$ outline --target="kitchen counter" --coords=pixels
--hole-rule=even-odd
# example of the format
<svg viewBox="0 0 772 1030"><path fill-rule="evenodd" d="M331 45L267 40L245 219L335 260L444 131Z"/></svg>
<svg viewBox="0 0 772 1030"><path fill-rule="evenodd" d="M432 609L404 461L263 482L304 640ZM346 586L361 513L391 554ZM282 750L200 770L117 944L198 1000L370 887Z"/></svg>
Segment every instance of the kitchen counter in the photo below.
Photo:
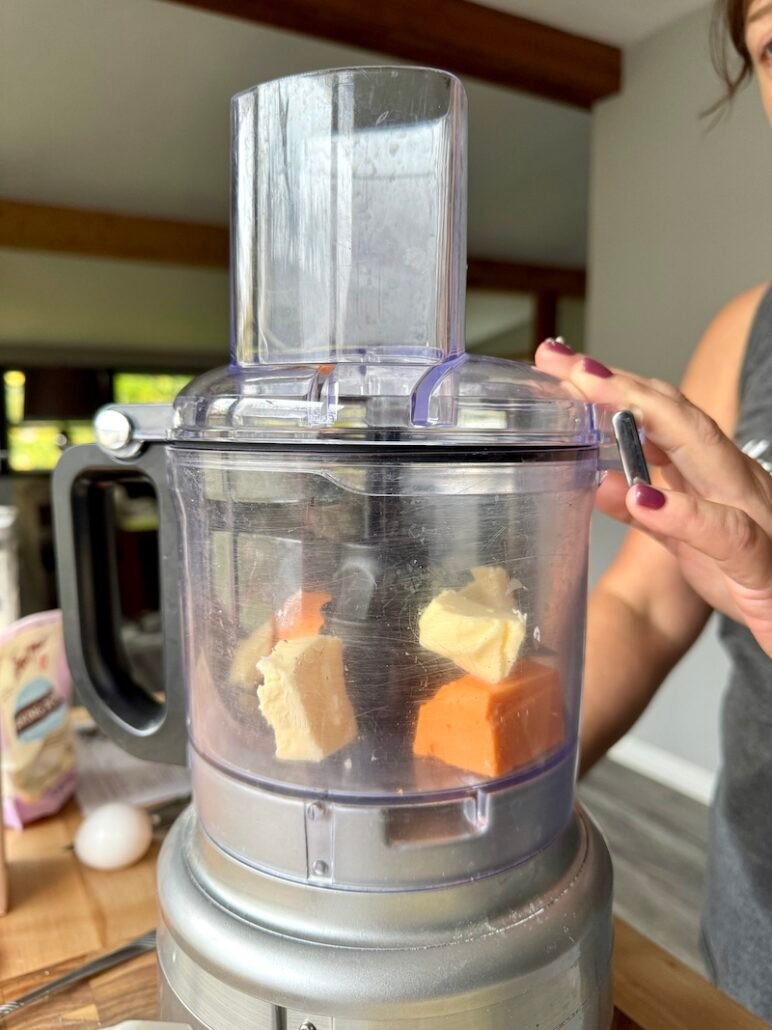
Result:
<svg viewBox="0 0 772 1030"><path fill-rule="evenodd" d="M146 932L155 922L155 864L157 846L136 866L117 872L99 872L82 867L68 848L81 817L73 802L60 815L30 827L23 832L5 831L11 893L9 914L0 918L0 997L4 1002L78 965L83 960ZM766 1026L707 983L704 979L621 920L617 920L614 966L615 1030L762 1030ZM154 955L146 955L8 1019L9 1030L51 1030L57 1026L89 1030L131 1018L156 1017L156 972Z"/></svg>

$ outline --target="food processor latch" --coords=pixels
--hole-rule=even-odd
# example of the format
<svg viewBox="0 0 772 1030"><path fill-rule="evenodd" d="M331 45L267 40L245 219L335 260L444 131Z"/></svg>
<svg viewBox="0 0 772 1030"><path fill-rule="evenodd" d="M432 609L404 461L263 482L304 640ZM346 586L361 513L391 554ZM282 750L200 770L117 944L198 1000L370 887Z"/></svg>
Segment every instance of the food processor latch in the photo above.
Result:
<svg viewBox="0 0 772 1030"><path fill-rule="evenodd" d="M173 420L173 406L169 404L132 404L127 406L109 405L99 409L94 420L94 430L97 443L101 449L115 459L129 460L139 455L148 444L165 442Z"/></svg>

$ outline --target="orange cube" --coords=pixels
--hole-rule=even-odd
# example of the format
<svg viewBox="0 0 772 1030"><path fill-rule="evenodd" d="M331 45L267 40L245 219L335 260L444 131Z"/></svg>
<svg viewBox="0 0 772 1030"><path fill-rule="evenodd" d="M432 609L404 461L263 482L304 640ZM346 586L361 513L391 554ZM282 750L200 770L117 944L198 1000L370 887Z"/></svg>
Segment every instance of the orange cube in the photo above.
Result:
<svg viewBox="0 0 772 1030"><path fill-rule="evenodd" d="M554 669L533 661L523 661L516 666L511 677L493 686L469 674L442 686L435 695L420 707L413 749L416 755L433 757L448 764L488 777L499 777L536 760L562 743L565 731L562 698L558 674Z"/></svg>
<svg viewBox="0 0 772 1030"><path fill-rule="evenodd" d="M307 592L300 590L290 597L277 612L274 617L275 640L290 640L319 634L324 624L324 616L321 610L332 598L329 594L322 592Z"/></svg>

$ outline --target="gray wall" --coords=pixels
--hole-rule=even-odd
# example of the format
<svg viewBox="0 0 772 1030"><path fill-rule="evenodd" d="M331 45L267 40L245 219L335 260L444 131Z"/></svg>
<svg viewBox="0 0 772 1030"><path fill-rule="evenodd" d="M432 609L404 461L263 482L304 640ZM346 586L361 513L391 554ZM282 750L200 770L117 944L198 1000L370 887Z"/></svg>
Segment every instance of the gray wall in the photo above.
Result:
<svg viewBox="0 0 772 1030"><path fill-rule="evenodd" d="M710 132L697 115L717 94L718 86L707 56L707 11L698 11L633 48L626 56L624 91L596 108L593 121L590 238L589 349L602 360L677 382L700 335L716 311L736 293L768 278L772 270L771 216L772 142L755 88L741 95L730 117ZM663 687L653 705L635 727L632 736L714 773L718 763L718 713L727 666L712 623L703 638ZM594 527L592 565L596 576L611 559L622 533L617 526L599 517Z"/></svg>
<svg viewBox="0 0 772 1030"><path fill-rule="evenodd" d="M592 135L589 332L594 354L646 373L677 380L696 342L712 316L731 296L769 277L772 270L772 244L769 233L772 191L772 140L755 87L740 95L731 116L710 132L698 114L718 94L718 84L707 57L707 14L699 11L630 50L626 56L624 92L595 108Z"/></svg>

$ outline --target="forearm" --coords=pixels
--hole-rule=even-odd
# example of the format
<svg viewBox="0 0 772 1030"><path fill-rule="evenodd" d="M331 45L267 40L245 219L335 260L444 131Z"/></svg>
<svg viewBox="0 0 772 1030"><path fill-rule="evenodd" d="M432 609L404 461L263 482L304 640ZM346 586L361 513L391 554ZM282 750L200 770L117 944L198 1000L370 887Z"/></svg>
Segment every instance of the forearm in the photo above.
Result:
<svg viewBox="0 0 772 1030"><path fill-rule="evenodd" d="M650 702L662 682L699 633L706 616L695 610L687 631L670 634L660 627L643 604L637 605L601 583L592 594L589 603L584 687L580 731L581 747L580 770L583 775L629 730Z"/></svg>
<svg viewBox="0 0 772 1030"><path fill-rule="evenodd" d="M768 479L754 466L750 479L743 464L750 464L731 443L737 419L740 375L751 325L770 285L768 281L734 299L713 321L693 356L681 387L688 402L662 384L620 374L593 376L582 357L547 344L537 350L536 361L538 368L566 382L588 400L618 408L635 407L657 448L662 469L653 483L670 491L663 504L648 510L634 502L622 477L609 476L597 492L596 505L601 512L653 534L632 531L592 595L589 608L585 687L581 729L582 765L584 772L627 732L650 701L660 684L702 631L712 606L745 622L763 648L770 639L766 603L769 578L769 550L763 538L769 527ZM667 524L656 512L678 517L679 510L684 522ZM721 540L718 550L705 533L712 527ZM744 563L742 550L753 557ZM728 569L727 552L735 563Z"/></svg>

